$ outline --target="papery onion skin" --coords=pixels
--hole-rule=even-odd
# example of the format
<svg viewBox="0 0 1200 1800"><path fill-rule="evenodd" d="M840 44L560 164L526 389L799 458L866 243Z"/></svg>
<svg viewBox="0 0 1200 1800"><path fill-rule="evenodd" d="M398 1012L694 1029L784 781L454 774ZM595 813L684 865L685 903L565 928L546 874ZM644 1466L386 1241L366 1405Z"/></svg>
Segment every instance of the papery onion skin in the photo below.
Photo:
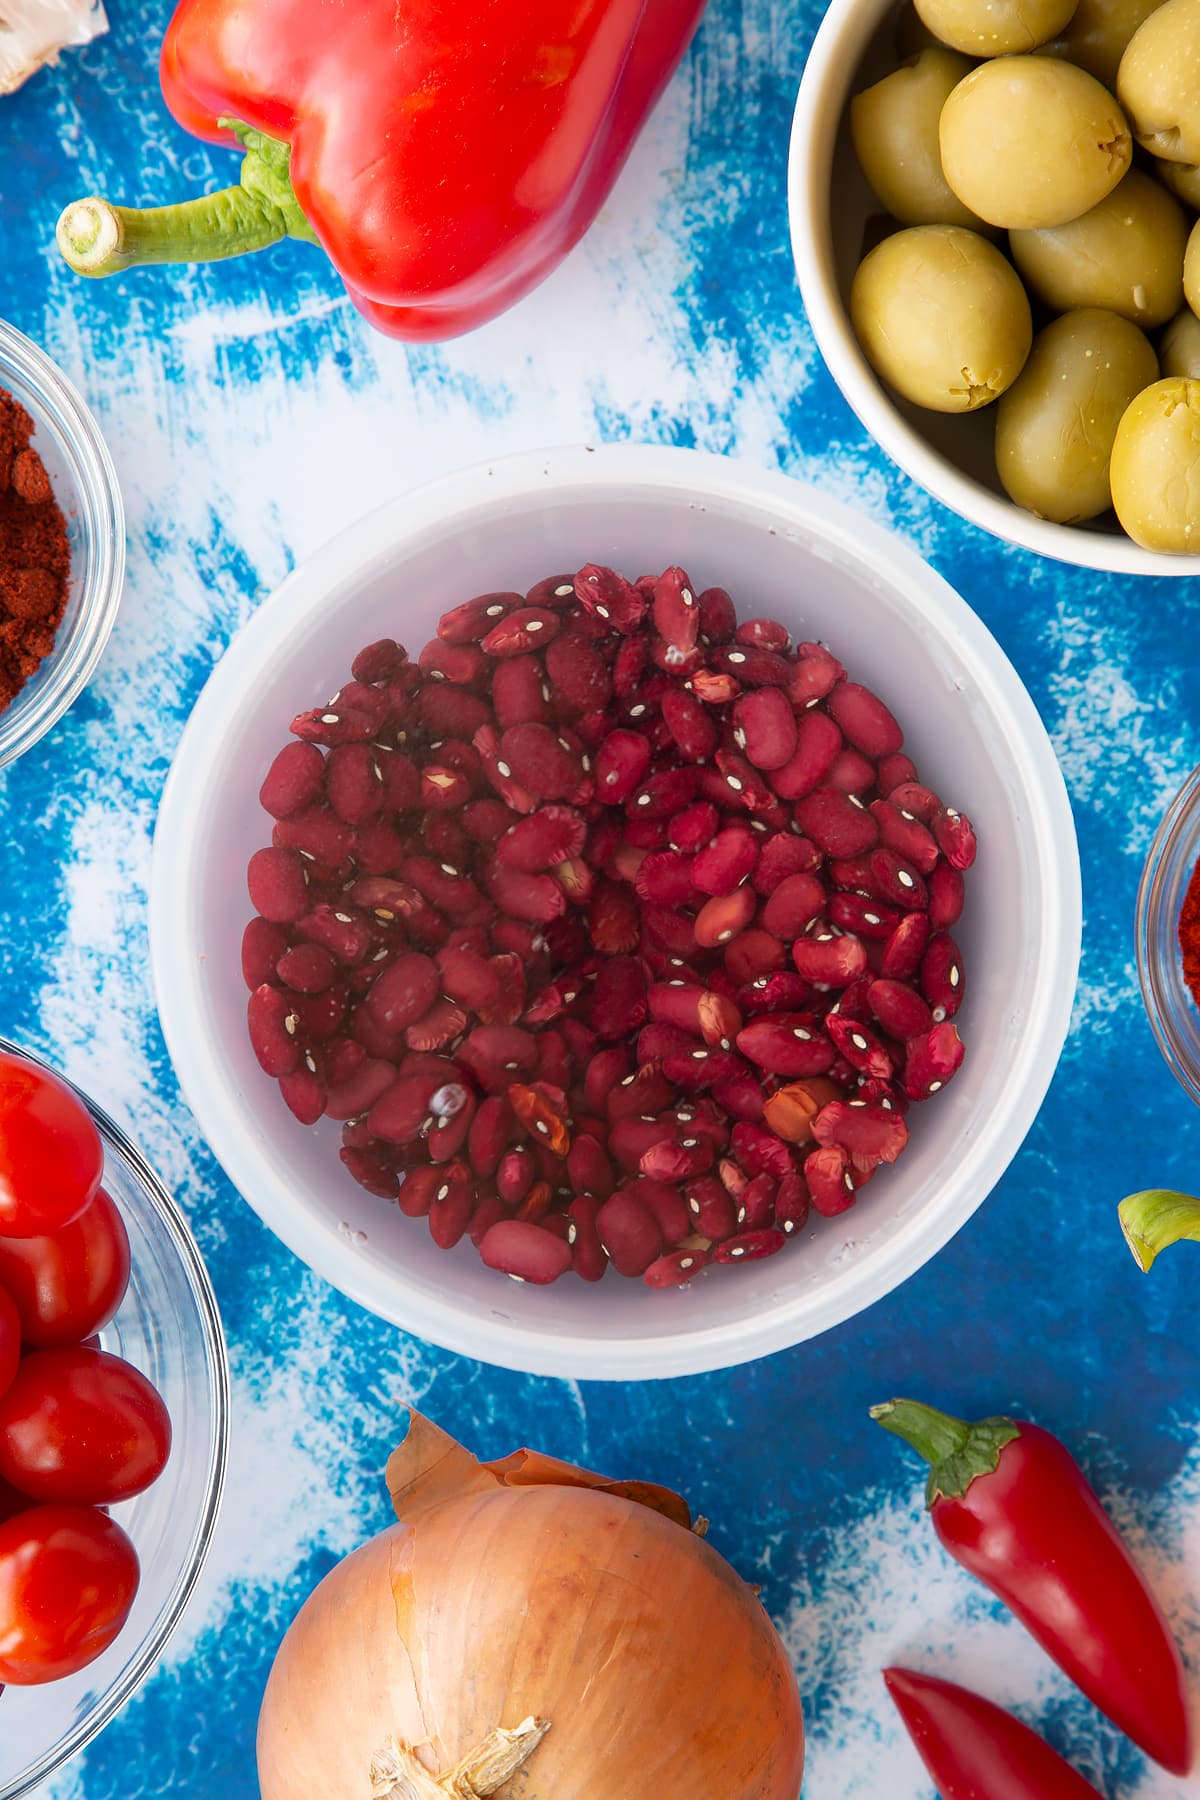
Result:
<svg viewBox="0 0 1200 1800"><path fill-rule="evenodd" d="M270 1677L259 1721L258 1768L262 1800L346 1800L370 1794L369 1763L393 1738L417 1748L431 1772L447 1771L499 1726L514 1727L530 1717L549 1720L551 1730L500 1794L527 1800L796 1800L802 1779L804 1738L799 1694L784 1649L757 1597L715 1551L681 1526L634 1502L595 1490L545 1486L468 1493L385 1531L341 1562L309 1597L285 1638Z"/></svg>

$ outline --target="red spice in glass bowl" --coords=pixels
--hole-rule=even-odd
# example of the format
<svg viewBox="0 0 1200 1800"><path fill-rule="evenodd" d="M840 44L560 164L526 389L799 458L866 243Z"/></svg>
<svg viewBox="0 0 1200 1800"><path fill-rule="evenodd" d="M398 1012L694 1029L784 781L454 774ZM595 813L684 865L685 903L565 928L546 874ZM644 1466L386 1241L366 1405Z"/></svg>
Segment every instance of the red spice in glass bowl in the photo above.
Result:
<svg viewBox="0 0 1200 1800"><path fill-rule="evenodd" d="M53 649L66 602L70 560L66 522L41 459L31 442L35 424L24 408L5 390L0 388L0 710L9 705Z"/></svg>
<svg viewBox="0 0 1200 1800"><path fill-rule="evenodd" d="M1200 860L1193 869L1189 879L1180 913L1177 933L1185 982L1196 1004L1200 1007Z"/></svg>
<svg viewBox="0 0 1200 1800"><path fill-rule="evenodd" d="M969 822L920 782L893 714L819 643L795 645L773 620L738 618L724 589L698 591L679 567L634 582L591 564L520 593L485 594L449 612L415 663L390 639L366 647L327 706L298 716L260 791L275 830L247 870L255 914L242 940L251 1045L300 1122L343 1121L342 1163L363 1187L427 1222L439 1248L470 1236L486 1264L519 1280L600 1279L609 1265L654 1287L685 1285L701 1268L775 1255L814 1210L836 1216L908 1142L908 1107L937 1093L961 1066L962 960L953 936L976 843Z"/></svg>

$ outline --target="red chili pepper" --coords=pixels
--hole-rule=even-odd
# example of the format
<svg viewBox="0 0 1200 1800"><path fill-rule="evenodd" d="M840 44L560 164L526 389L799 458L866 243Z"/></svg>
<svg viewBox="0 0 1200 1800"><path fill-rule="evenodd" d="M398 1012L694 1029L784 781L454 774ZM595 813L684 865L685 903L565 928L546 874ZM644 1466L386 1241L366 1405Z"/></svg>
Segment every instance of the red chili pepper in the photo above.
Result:
<svg viewBox="0 0 1200 1800"><path fill-rule="evenodd" d="M1098 1791L1029 1728L1001 1708L966 1689L934 1677L899 1668L884 1670L884 1681L915 1746L943 1800L1099 1800Z"/></svg>
<svg viewBox="0 0 1200 1800"><path fill-rule="evenodd" d="M239 187L144 212L91 198L68 205L58 223L59 248L79 274L106 275L141 263L213 260L261 248L290 234L323 245L363 313L384 332L410 339L441 339L471 329L512 305L556 266L591 223L700 19L704 0L365 0L181 0L166 34L161 57L162 90L175 117L198 136L246 149Z"/></svg>
<svg viewBox="0 0 1200 1800"><path fill-rule="evenodd" d="M932 1466L926 1496L936 1532L953 1557L997 1594L1085 1695L1151 1757L1178 1776L1188 1773L1193 1761L1192 1729L1181 1658L1158 1605L1101 1504L1067 1449L1047 1431L1027 1423L996 1417L969 1425L910 1399L872 1408L872 1418L916 1448Z"/></svg>

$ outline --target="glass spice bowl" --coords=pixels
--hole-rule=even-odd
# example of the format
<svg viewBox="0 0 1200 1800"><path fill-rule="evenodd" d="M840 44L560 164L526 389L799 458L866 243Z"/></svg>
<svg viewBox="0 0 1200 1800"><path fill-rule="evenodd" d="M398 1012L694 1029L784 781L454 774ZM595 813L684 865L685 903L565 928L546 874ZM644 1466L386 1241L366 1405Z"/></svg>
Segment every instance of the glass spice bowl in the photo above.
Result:
<svg viewBox="0 0 1200 1800"><path fill-rule="evenodd" d="M103 1348L125 1358L147 1375L164 1399L172 1421L172 1451L162 1475L146 1492L109 1509L134 1542L142 1571L139 1589L127 1622L108 1650L77 1674L39 1686L6 1688L0 1695L0 1800L14 1800L33 1791L100 1732L154 1670L197 1582L211 1542L225 1479L229 1428L229 1372L223 1332L211 1284L184 1217L132 1142L91 1100L77 1089L104 1140L104 1185L120 1209L131 1242L131 1283L114 1319L100 1334ZM0 1049L47 1067L40 1058L0 1038Z"/></svg>
<svg viewBox="0 0 1200 1800"><path fill-rule="evenodd" d="M54 650L8 707L0 711L0 768L14 761L48 731L69 708L93 674L114 624L123 586L125 563L125 516L115 468L95 420L68 378L35 343L0 319L0 383L28 412L36 425L32 442L42 459L66 521L70 547L70 573L66 605Z"/></svg>
<svg viewBox="0 0 1200 1800"><path fill-rule="evenodd" d="M1200 1105L1200 1008L1186 984L1178 932L1181 910L1193 869L1200 858L1200 770L1198 766L1188 777L1165 814L1150 849L1139 887L1136 917L1136 953L1142 997L1158 1046L1175 1076L1196 1103Z"/></svg>

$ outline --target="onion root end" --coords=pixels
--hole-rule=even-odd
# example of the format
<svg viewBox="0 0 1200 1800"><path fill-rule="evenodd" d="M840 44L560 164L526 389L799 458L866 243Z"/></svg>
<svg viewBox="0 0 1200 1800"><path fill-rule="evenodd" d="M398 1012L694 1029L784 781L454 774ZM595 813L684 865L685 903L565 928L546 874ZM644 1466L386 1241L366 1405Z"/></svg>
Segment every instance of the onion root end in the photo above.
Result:
<svg viewBox="0 0 1200 1800"><path fill-rule="evenodd" d="M529 1717L514 1729L496 1728L453 1769L438 1777L430 1772L409 1748L394 1739L371 1760L371 1800L486 1800L506 1783L522 1767L550 1729L550 1721Z"/></svg>

